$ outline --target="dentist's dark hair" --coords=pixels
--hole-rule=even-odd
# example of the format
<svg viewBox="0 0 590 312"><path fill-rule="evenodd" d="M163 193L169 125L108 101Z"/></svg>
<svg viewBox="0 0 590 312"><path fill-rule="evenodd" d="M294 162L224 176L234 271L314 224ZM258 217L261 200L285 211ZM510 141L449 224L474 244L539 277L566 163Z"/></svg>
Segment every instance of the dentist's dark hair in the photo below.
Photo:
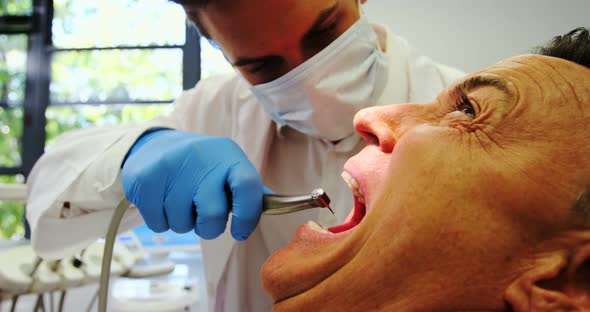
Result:
<svg viewBox="0 0 590 312"><path fill-rule="evenodd" d="M575 29L564 35L554 37L553 39L544 46L537 48L535 52L538 54L548 56L560 58L582 65L586 67L590 68L590 29L581 27Z"/></svg>
<svg viewBox="0 0 590 312"><path fill-rule="evenodd" d="M203 26L199 18L199 10L203 8L209 4L213 0L168 0L181 5L189 5L195 9L191 11L185 10L187 14L187 17L192 25L199 33L202 36L211 41L211 38L209 34Z"/></svg>
<svg viewBox="0 0 590 312"><path fill-rule="evenodd" d="M183 5L190 5L198 7L202 7L208 4L211 0L170 0L170 1Z"/></svg>

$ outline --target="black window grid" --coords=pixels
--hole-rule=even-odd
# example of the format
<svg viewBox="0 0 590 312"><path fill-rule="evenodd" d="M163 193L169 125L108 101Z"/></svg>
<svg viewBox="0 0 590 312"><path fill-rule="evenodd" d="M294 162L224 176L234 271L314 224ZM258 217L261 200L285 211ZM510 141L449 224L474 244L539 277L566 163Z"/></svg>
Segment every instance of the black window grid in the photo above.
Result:
<svg viewBox="0 0 590 312"><path fill-rule="evenodd" d="M198 32L187 23L186 30L185 44L181 45L117 46L105 47L65 48L55 48L52 43L51 25L53 17L53 0L33 0L33 11L31 16L0 16L0 34L27 34L28 38L25 95L22 105L4 103L0 103L0 107L7 109L18 107L23 107L23 130L20 142L22 148L21 165L17 167L0 167L0 175L14 175L21 174L27 177L34 164L42 154L45 147L46 134L45 129L46 124L45 113L47 106L102 105L122 104L120 101L95 101L51 102L49 88L51 77L51 58L54 53L76 51L81 51L161 49L182 49L183 53L182 73L184 90L191 88L197 83L201 75L200 42ZM164 100L133 100L125 101L126 104L146 105L171 103L172 99Z"/></svg>
<svg viewBox="0 0 590 312"><path fill-rule="evenodd" d="M182 49L183 53L182 71L183 75L183 90L190 89L199 81L201 74L200 42L198 32L186 22L185 45L125 46L85 48L69 48L63 49L55 48L52 43L51 25L53 18L53 0L33 0L33 10L31 16L0 16L0 34L26 34L28 38L25 93L25 97L22 104L23 114L23 130L20 142L21 146L21 165L17 167L0 167L0 175L23 175L27 178L35 163L43 153L45 146L46 134L45 130L46 122L45 112L50 102L51 60L52 54L62 51L78 51L134 49ZM119 104L111 101L90 101L88 102L73 102L51 103L51 106L68 106L80 104L92 105ZM164 100L146 101L126 101L126 103L141 104L162 104L171 102ZM30 238L30 228L24 219L25 226L25 238ZM0 103L0 108L11 109L19 105L10 105L6 103Z"/></svg>

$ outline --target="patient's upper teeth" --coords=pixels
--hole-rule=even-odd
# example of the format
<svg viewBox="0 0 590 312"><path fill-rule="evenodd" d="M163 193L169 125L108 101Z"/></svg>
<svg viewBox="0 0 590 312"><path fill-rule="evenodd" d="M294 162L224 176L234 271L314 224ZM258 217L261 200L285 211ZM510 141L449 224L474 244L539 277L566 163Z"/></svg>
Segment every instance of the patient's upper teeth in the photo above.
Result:
<svg viewBox="0 0 590 312"><path fill-rule="evenodd" d="M357 181L352 177L351 178L350 182L355 189L358 189L359 187L359 185Z"/></svg>
<svg viewBox="0 0 590 312"><path fill-rule="evenodd" d="M358 198L360 202L364 204L365 203L364 199L364 195L357 181L353 178L351 174L345 171L343 171L341 175L342 177L348 185L351 190L353 191L354 195Z"/></svg>
<svg viewBox="0 0 590 312"><path fill-rule="evenodd" d="M349 186L354 189L358 189L359 187L359 185L357 181L353 178L351 174L345 171L343 171L341 175L342 177Z"/></svg>
<svg viewBox="0 0 590 312"><path fill-rule="evenodd" d="M353 189L353 187L351 183L352 176L349 173L345 171L344 170L341 174L342 177L344 181L348 184L349 188Z"/></svg>

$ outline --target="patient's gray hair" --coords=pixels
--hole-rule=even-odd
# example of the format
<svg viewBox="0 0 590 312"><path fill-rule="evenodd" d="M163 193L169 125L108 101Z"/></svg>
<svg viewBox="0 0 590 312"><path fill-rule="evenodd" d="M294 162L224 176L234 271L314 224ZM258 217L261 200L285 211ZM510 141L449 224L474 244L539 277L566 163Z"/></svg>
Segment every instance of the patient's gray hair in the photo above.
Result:
<svg viewBox="0 0 590 312"><path fill-rule="evenodd" d="M555 37L544 46L537 48L535 52L541 55L556 57L564 59L584 66L590 68L590 29L581 27L573 30L563 35Z"/></svg>

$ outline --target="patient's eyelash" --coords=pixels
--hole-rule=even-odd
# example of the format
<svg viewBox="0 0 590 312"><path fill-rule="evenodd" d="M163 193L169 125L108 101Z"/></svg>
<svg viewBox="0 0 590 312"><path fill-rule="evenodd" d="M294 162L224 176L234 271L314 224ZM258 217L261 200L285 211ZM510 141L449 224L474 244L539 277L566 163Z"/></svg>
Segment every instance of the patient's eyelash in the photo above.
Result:
<svg viewBox="0 0 590 312"><path fill-rule="evenodd" d="M467 115L468 115L473 118L477 117L476 116L476 113L473 105L471 100L465 95L461 95L457 100L455 109L458 111L462 112Z"/></svg>

